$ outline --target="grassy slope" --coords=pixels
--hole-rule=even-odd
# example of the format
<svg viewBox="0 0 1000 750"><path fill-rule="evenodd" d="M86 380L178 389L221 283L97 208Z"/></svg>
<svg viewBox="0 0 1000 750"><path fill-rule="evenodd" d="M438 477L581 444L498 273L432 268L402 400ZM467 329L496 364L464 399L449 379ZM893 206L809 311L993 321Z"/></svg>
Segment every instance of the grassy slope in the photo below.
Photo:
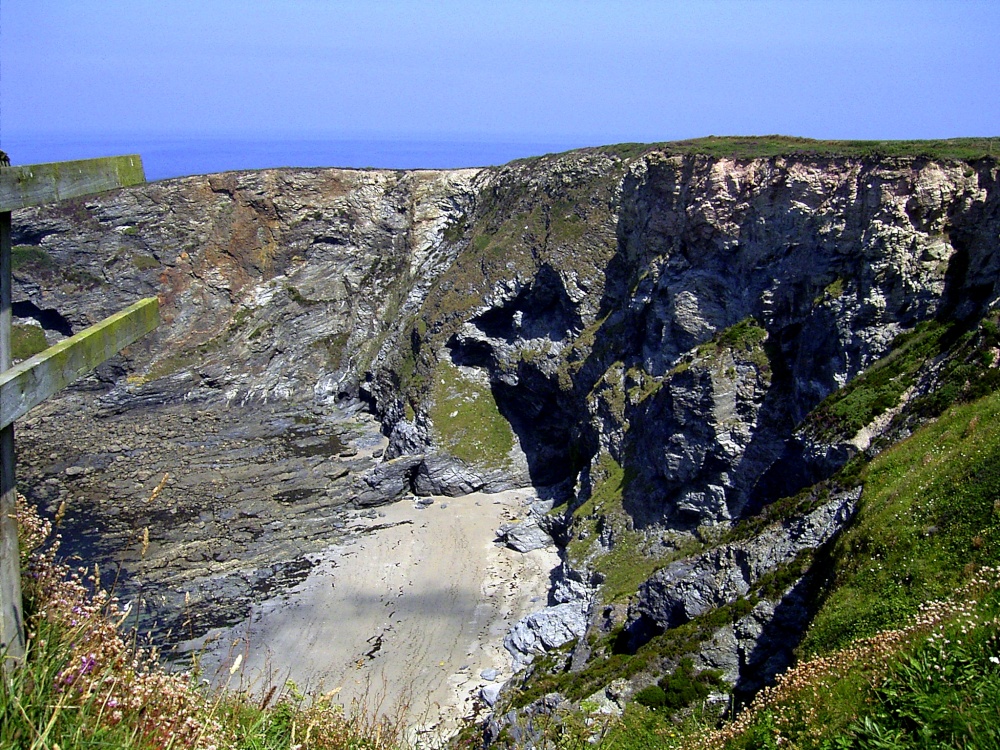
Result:
<svg viewBox="0 0 1000 750"><path fill-rule="evenodd" d="M706 735L696 712L679 727L662 712L631 705L623 722L612 729L607 742L616 747L641 747L652 738L666 746L772 747L780 735L803 747L878 747L883 734L896 738L884 747L922 747L915 727L919 723L939 742L959 746L969 731L987 732L987 718L996 714L1000 672L988 657L1000 658L997 623L982 620L995 616L1000 599L994 590L971 598L980 599L978 621L953 612L941 621L938 633L960 632L965 644L959 651L942 650L921 631L890 643L880 633L905 626L930 601L946 599L987 568L1000 563L1000 370L993 365L1000 334L993 314L969 332L932 322L898 338L890 354L822 404L807 423L807 430L832 439L845 439L896 402L907 388L932 371L935 388L909 402L899 422L940 415L871 460L852 462L833 483L864 485L863 501L856 519L831 548L818 555L813 569L826 574L825 591L799 652L807 661L789 681L796 689L748 717L740 727ZM717 627L746 613L742 611L720 611L654 638L635 655L613 654L610 645L594 644L606 652L580 672L551 675L530 686L523 700L554 689L578 700L617 676L628 676L651 667L661 656L675 657L693 649ZM792 497L767 509L767 520L795 511L804 501ZM621 487L621 470L595 491Z"/></svg>

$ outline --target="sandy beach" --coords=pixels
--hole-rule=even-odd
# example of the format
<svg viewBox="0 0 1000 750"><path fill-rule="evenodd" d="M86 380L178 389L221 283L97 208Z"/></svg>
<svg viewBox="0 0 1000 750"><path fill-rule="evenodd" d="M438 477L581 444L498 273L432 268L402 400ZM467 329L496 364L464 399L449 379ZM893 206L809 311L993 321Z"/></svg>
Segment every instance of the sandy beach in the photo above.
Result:
<svg viewBox="0 0 1000 750"><path fill-rule="evenodd" d="M207 675L216 671L228 678L227 665L242 652L242 670L229 684L260 691L261 687L293 680L300 689L325 692L339 688L337 699L346 706L357 703L392 716L402 711L428 740L446 735L476 709L478 690L489 682L480 675L484 670L497 669L499 683L510 677L513 664L501 641L513 622L545 605L549 576L559 559L553 548L522 554L495 543L497 527L526 517L530 489L489 495L478 493L459 498L437 498L427 507L405 500L380 509L379 518L358 517L352 522L361 535L354 543L320 552L308 578L291 590L255 608L248 620L232 629L214 632L201 657Z"/></svg>

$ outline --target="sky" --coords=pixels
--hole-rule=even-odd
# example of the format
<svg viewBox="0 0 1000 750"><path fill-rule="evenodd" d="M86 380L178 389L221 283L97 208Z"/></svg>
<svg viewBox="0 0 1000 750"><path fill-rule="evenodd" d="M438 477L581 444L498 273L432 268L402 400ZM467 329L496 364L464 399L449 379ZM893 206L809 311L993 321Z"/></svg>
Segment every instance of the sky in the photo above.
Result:
<svg viewBox="0 0 1000 750"><path fill-rule="evenodd" d="M0 145L14 155L30 143L57 146L100 139L118 144L217 143L340 141L364 150L364 143L483 144L556 148L633 141L663 141L711 135L786 134L818 138L897 139L998 135L1000 3L971 0L607 0L409 0L0 0Z"/></svg>

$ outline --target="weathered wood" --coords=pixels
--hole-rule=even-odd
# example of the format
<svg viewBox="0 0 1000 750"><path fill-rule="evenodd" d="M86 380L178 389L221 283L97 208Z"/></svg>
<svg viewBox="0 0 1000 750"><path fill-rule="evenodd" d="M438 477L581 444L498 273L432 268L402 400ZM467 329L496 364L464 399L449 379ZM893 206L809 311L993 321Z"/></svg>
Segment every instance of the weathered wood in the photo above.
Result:
<svg viewBox="0 0 1000 750"><path fill-rule="evenodd" d="M146 181L140 155L129 155L94 159L40 164L0 168L0 213L27 207L96 193L137 184Z"/></svg>
<svg viewBox="0 0 1000 750"><path fill-rule="evenodd" d="M0 652L3 656L3 668L5 672L12 660L21 660L25 652L18 538L15 515L16 494L14 439L14 426L10 424L0 429ZM11 322L12 316L10 276L11 272L11 213L0 211L0 280L7 280L0 284L0 370L8 370L11 366Z"/></svg>
<svg viewBox="0 0 1000 750"><path fill-rule="evenodd" d="M146 299L27 360L16 367L11 367L11 210L87 195L145 182L141 158L137 155L66 162L0 168L0 535L0 666L5 674L24 657L25 645L20 578L20 560L15 513L16 499L14 421L33 407L156 327L159 321L157 299Z"/></svg>
<svg viewBox="0 0 1000 750"><path fill-rule="evenodd" d="M20 556L16 516L16 488L15 465L14 425L10 425L0 431L0 658L5 672L9 662L23 659L25 652L25 637L23 623L23 610L20 573Z"/></svg>
<svg viewBox="0 0 1000 750"><path fill-rule="evenodd" d="M67 339L0 374L0 427L10 425L30 409L154 329L159 323L158 302L156 298L147 298Z"/></svg>

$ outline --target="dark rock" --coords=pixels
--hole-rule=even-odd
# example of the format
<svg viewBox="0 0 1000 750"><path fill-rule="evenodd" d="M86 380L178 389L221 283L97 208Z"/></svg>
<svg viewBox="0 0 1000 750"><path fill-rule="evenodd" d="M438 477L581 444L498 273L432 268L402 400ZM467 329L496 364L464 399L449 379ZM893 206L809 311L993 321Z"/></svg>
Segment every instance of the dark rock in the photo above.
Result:
<svg viewBox="0 0 1000 750"><path fill-rule="evenodd" d="M481 490L488 484L488 479L477 471L455 460L436 456L429 456L420 463L414 476L413 489L419 495L444 495L454 497L465 495Z"/></svg>

